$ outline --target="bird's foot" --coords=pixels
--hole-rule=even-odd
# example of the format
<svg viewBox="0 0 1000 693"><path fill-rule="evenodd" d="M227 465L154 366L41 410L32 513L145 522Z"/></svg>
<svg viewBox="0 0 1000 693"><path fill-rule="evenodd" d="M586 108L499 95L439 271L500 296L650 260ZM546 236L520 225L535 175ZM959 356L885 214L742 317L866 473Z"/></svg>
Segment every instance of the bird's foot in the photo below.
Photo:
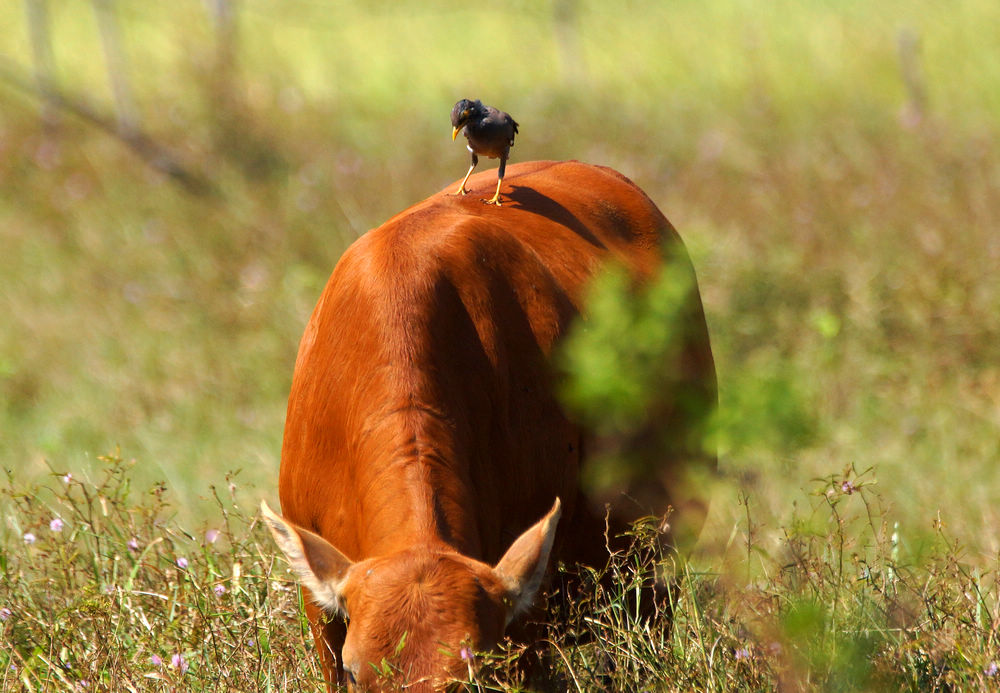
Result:
<svg viewBox="0 0 1000 693"><path fill-rule="evenodd" d="M501 206L499 199L500 195L500 191L503 179L503 165L500 170L500 175L498 179L497 185L494 196L490 200L483 199L482 201L487 204L492 204L497 206Z"/></svg>
<svg viewBox="0 0 1000 693"><path fill-rule="evenodd" d="M453 193L451 193L451 195L456 196L463 196L470 192L463 187L461 187Z"/></svg>

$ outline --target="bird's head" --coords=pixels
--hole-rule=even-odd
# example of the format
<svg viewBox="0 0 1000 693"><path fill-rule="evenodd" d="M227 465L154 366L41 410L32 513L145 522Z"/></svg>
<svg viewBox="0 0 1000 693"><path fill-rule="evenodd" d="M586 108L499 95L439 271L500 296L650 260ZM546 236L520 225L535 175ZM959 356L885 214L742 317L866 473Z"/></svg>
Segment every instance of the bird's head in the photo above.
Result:
<svg viewBox="0 0 1000 693"><path fill-rule="evenodd" d="M462 99L456 103L451 112L451 122L453 126L453 140L456 139L457 135L461 130L469 121L482 107L481 101L476 100Z"/></svg>

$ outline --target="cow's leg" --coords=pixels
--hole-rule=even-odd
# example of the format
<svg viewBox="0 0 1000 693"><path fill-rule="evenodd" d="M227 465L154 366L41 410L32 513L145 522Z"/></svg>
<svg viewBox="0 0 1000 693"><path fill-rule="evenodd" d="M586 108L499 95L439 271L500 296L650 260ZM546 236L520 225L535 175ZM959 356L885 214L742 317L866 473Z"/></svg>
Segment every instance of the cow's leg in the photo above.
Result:
<svg viewBox="0 0 1000 693"><path fill-rule="evenodd" d="M323 675L327 682L328 690L333 693L338 689L338 685L346 684L341 657L341 652L346 635L346 624L339 618L333 618L313 603L307 589L305 592L305 610L315 642L320 659Z"/></svg>

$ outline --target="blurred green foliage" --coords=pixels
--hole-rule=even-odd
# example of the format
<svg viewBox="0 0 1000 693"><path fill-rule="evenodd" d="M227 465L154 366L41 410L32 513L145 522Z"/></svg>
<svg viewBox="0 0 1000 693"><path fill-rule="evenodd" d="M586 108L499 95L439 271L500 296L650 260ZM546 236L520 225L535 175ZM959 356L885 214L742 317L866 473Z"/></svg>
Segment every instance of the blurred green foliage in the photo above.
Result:
<svg viewBox="0 0 1000 693"><path fill-rule="evenodd" d="M808 672L823 681L820 691L844 691L877 690L882 686L873 686L872 671L874 658L887 644L877 631L853 632L846 629L856 627L857 621L852 622L845 628L844 623L853 620L845 614L838 616L832 613L829 606L810 599L798 599L793 602L782 616L781 625L786 642L795 644L796 655L800 658L795 664L804 672Z"/></svg>
<svg viewBox="0 0 1000 693"><path fill-rule="evenodd" d="M656 399L671 394L671 383L676 377L693 292L697 292L689 266L685 263L667 266L647 289L636 292L633 279L625 268L614 265L596 278L585 300L587 322L577 322L561 350L562 366L573 376L566 381L564 397L590 427L599 434L610 434L641 425Z"/></svg>
<svg viewBox="0 0 1000 693"><path fill-rule="evenodd" d="M680 231L691 253L709 322L719 375L721 467L738 491L752 496L762 524L784 516L801 486L850 462L876 467L882 489L906 526L928 531L938 509L961 537L986 554L997 549L995 497L1000 486L1000 292L995 278L1000 267L1000 69L996 60L1000 6L986 0L931 2L679 2L568 0L461 6L442 2L273 3L245 0L229 20L210 11L227 3L112 3L123 60L109 61L91 3L48 3L55 87L116 123L115 78L128 85L139 129L212 192L196 195L112 134L60 108L45 126L41 99L10 80L33 84L35 63L25 3L0 4L0 465L31 475L45 471L44 458L65 469L82 468L120 442L144 482L166 478L197 513L195 499L232 468L268 491L274 490L284 408L298 337L336 258L351 239L463 175L466 155L449 137L447 113L458 97L477 97L510 111L522 125L513 160L575 158L618 168L648 192ZM632 356L591 350L594 405L630 418L643 406L642 364L658 342L655 296L614 316L615 278L593 309L622 322L594 328L596 335L646 324ZM716 526L724 539L740 512L731 490L722 489Z"/></svg>
<svg viewBox="0 0 1000 693"><path fill-rule="evenodd" d="M584 300L586 319L574 322L555 359L562 372L561 397L568 410L591 434L585 442L585 463L581 470L582 484L594 502L613 501L621 494L648 513L656 515L685 506L696 511L679 523L670 521L676 530L674 540L690 545L701 527L716 459L717 392L716 379L696 279L687 254L668 237L664 244L662 265L653 276L643 280L620 265L610 265L591 282Z"/></svg>

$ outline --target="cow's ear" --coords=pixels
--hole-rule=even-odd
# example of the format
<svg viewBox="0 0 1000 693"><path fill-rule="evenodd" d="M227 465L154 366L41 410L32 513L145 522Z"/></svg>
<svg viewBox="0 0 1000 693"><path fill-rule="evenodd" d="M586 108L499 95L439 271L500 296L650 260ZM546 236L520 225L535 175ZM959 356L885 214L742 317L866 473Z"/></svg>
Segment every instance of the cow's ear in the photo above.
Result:
<svg viewBox="0 0 1000 693"><path fill-rule="evenodd" d="M561 512L561 501L557 497L551 509L541 520L526 531L514 542L494 568L495 573L504 586L511 604L508 620L527 609L531 604L544 576Z"/></svg>
<svg viewBox="0 0 1000 693"><path fill-rule="evenodd" d="M342 590L347 574L353 563L331 544L317 534L288 522L270 509L266 502L261 502L261 514L269 527L276 542L303 585L309 589L318 605L331 612L343 612L341 597Z"/></svg>

